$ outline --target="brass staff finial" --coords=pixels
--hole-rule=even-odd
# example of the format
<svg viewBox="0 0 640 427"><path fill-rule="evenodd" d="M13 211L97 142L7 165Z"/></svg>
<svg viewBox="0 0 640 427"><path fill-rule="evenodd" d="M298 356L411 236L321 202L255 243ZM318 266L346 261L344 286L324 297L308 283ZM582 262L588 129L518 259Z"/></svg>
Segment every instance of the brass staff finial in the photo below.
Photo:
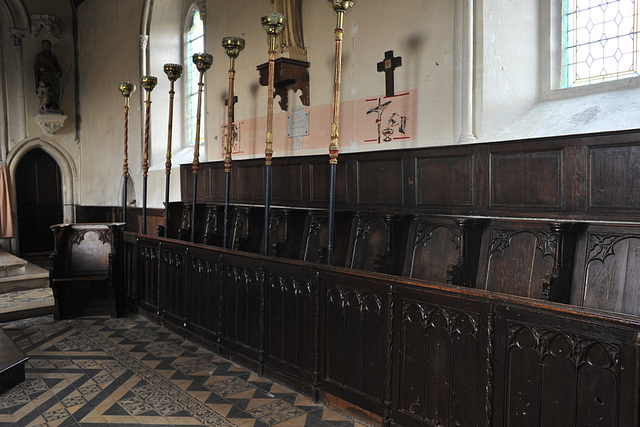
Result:
<svg viewBox="0 0 640 427"><path fill-rule="evenodd" d="M168 136L165 169L166 175L169 175L172 167L171 161L172 153L172 134L173 112L174 94L175 96L174 85L175 81L181 77L183 70L182 64L168 63L163 65L163 70L167 76L170 82L170 89L169 94L170 98L169 107Z"/></svg>
<svg viewBox="0 0 640 427"><path fill-rule="evenodd" d="M234 112L234 94L235 60L238 56L245 46L245 39L238 37L224 37L222 40L222 47L230 59L229 78L229 89L227 107L227 138L225 146L225 172L229 172L231 168L231 157L233 132L232 132Z"/></svg>
<svg viewBox="0 0 640 427"><path fill-rule="evenodd" d="M194 147L194 157L192 165L192 170L194 175L197 175L199 167L199 153L200 135L201 115L202 95L204 84L203 80L204 78L204 73L211 67L213 60L212 54L204 53L196 53L192 55L192 60L200 74L198 85L198 99L196 117L196 123ZM194 206L194 212L195 210L195 204Z"/></svg>
<svg viewBox="0 0 640 427"><path fill-rule="evenodd" d="M183 69L182 65L173 63L166 63L168 64L164 64L163 69L165 73L170 81L170 82L174 82L181 77L183 70Z"/></svg>
<svg viewBox="0 0 640 427"><path fill-rule="evenodd" d="M210 67L212 65L213 59L212 55L205 53L196 53L192 55L192 60L199 72L202 73L206 72Z"/></svg>
<svg viewBox="0 0 640 427"><path fill-rule="evenodd" d="M148 158L149 160L149 136L150 120L151 92L157 84L157 78L153 76L143 76L141 79L141 86L146 90L145 111L146 109L145 118L144 145L143 150L143 162L142 167L143 177L147 177L149 166Z"/></svg>
<svg viewBox="0 0 640 427"><path fill-rule="evenodd" d="M286 23L286 17L280 13L272 12L264 13L261 17L261 22L264 29L269 37L269 51L275 51L276 38L283 29Z"/></svg>
<svg viewBox="0 0 640 427"><path fill-rule="evenodd" d="M270 166L273 152L273 131L272 127L273 115L274 70L276 37L283 29L286 22L286 17L279 13L271 12L262 14L261 21L262 25L268 36L269 50L269 56L268 95L267 122L265 157L265 164Z"/></svg>
<svg viewBox="0 0 640 427"><path fill-rule="evenodd" d="M244 49L245 45L245 41L243 38L230 36L231 37L224 37L222 40L222 46L229 58L233 59L237 58L240 52Z"/></svg>

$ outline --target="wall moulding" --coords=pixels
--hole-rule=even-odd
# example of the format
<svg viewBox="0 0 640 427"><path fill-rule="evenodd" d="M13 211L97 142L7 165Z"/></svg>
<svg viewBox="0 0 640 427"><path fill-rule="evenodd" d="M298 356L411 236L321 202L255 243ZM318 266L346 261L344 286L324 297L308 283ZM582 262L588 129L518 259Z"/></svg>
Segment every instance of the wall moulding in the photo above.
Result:
<svg viewBox="0 0 640 427"><path fill-rule="evenodd" d="M52 34L57 38L60 38L61 33L60 26L60 19L54 16L48 15L30 15L30 32L32 36L37 37L40 31L44 29L47 33Z"/></svg>

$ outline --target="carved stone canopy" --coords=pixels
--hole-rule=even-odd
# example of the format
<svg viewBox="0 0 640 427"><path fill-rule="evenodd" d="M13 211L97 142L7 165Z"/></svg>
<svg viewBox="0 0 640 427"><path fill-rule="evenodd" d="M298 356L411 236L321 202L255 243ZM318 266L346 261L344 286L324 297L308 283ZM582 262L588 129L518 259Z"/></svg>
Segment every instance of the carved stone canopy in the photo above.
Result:
<svg viewBox="0 0 640 427"><path fill-rule="evenodd" d="M36 37L40 31L40 30L44 29L47 33L52 34L56 37L59 38L61 34L60 25L60 19L54 16L46 15L30 15L30 24L31 28L30 31L32 36Z"/></svg>

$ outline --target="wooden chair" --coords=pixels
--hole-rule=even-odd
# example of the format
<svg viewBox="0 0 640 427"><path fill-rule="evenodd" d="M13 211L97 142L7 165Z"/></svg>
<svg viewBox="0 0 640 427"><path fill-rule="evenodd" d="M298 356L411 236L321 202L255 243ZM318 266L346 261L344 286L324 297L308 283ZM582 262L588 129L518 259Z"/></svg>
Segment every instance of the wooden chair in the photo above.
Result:
<svg viewBox="0 0 640 427"><path fill-rule="evenodd" d="M90 315L101 315L108 314L115 318L123 313L123 269L122 248L124 223L106 223L104 224L62 224L50 226L54 234L54 251L50 257L50 285L53 291L55 303L54 318L59 319Z"/></svg>

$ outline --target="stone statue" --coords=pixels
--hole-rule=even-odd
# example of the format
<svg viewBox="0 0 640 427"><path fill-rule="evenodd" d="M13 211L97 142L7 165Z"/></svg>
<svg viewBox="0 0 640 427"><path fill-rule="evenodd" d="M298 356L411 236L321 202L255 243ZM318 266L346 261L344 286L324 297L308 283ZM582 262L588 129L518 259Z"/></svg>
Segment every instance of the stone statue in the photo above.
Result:
<svg viewBox="0 0 640 427"><path fill-rule="evenodd" d="M51 51L51 42L48 40L43 40L41 44L42 48L41 52L37 53L34 62L34 66L36 93L38 93L41 103L41 109L54 110L60 110L59 106L61 93L60 80L62 73L61 69L56 58ZM43 98L47 101L45 105Z"/></svg>
<svg viewBox="0 0 640 427"><path fill-rule="evenodd" d="M302 0L269 0L273 5L273 11L282 14L287 18L287 22L280 36L282 50L293 54L296 56L304 56L306 59L306 50L304 46L302 23L302 13L301 8Z"/></svg>

